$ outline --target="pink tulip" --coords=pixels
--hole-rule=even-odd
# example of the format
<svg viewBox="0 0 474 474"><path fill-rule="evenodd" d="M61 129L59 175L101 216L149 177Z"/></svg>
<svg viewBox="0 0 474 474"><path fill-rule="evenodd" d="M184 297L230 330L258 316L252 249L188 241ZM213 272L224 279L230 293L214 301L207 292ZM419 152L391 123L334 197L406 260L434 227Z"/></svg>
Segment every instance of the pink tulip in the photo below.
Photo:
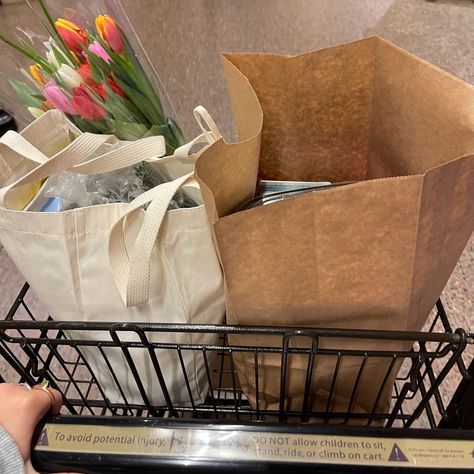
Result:
<svg viewBox="0 0 474 474"><path fill-rule="evenodd" d="M101 44L96 41L89 46L88 50L102 59L107 63L111 63L111 58L102 46Z"/></svg>
<svg viewBox="0 0 474 474"><path fill-rule="evenodd" d="M51 80L44 85L44 94L48 102L56 108L68 114L73 115L77 114L76 110L72 102L58 86L55 82Z"/></svg>

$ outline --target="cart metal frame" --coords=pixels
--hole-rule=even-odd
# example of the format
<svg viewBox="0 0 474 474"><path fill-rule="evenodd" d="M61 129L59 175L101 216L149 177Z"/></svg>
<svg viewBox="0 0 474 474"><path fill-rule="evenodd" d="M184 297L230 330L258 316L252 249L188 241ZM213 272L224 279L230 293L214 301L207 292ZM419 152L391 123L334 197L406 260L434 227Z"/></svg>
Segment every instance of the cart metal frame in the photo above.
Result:
<svg viewBox="0 0 474 474"><path fill-rule="evenodd" d="M441 301L437 303L428 332L379 331L325 328L256 327L164 324L59 322L35 316L27 305L29 286L25 284L4 320L0 322L0 354L17 374L17 379L8 381L35 383L45 378L64 396L64 414L48 422L46 432L52 437L55 429L77 429L81 423L99 430L107 426L128 426L132 429L158 430L165 438L180 430L189 442L188 453L170 451L169 455L151 456L126 455L126 450L94 453L94 446L83 447L88 454L49 450L40 442L34 455L41 466L81 469L86 472L117 472L133 472L131 464L141 472L160 466L163 472L174 472L186 465L188 470L235 469L260 470L264 468L276 473L296 464L305 472L348 472L363 465L366 471L391 469L395 472L413 471L415 458L393 464L394 452L382 463L356 464L335 459L310 463L301 460L265 459L263 446L253 445L254 458L243 458L230 448L229 460L218 459L219 452L208 452L208 458L196 458L194 433L235 438L240 433L282 433L307 436L315 440L327 435L342 440L352 437L379 438L416 456L416 446L445 437L471 443L474 451L474 364L466 360L466 348L474 343L474 336L463 329L453 330ZM210 390L204 403L185 406L175 403L160 368L160 351L174 351L182 358L183 351L197 351L204 359ZM251 406L240 387L233 357L240 352L253 355L255 362L255 385L258 394L259 361L263 354L272 353L281 355L280 402L278 409L264 409L258 401ZM109 401L81 350L85 346L95 346L106 362L108 347L120 347L127 361L129 373L142 397L142 404L131 403L125 395L111 367L110 375L118 385L123 398L118 404ZM379 397L389 379L390 370L402 359L403 365L393 386L392 403L388 413L373 411L363 414L352 408L365 366L372 358L391 360L383 384L374 387ZM316 360L319 356L332 357L336 360L333 380L325 411L312 411L310 388ZM286 410L285 401L288 360L294 353L307 358L306 388L301 410ZM354 356L360 363L347 411L335 413L329 410L341 360ZM130 354L132 350L141 350L150 357L166 403L157 407L151 403ZM150 342L149 335L161 332L210 333L220 336L218 344L171 344ZM410 342L413 347L410 351L353 350L345 348L344 341L350 339ZM231 344L234 334L259 336L261 341L271 337L272 344L257 346ZM74 330L105 333L102 339L73 338ZM452 394L446 386L448 374L458 373L459 386ZM318 345L321 338L340 341L338 349L327 349ZM465 468L469 457L465 452L464 464L452 463L450 469ZM182 363L182 383L190 388L186 369ZM302 346L291 343L302 336L311 342ZM134 333L139 337L128 341L120 336L124 333ZM108 461L97 471L97 456ZM433 467L426 465L424 473Z"/></svg>

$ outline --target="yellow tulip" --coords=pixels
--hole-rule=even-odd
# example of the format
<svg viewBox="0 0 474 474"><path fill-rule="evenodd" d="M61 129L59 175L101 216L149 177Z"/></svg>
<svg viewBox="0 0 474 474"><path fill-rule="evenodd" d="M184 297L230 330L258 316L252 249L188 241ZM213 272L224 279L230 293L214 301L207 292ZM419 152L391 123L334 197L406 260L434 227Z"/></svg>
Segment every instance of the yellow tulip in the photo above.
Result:
<svg viewBox="0 0 474 474"><path fill-rule="evenodd" d="M42 86L46 84L46 80L40 70L40 65L38 64L34 64L29 66L30 73L33 78L38 84Z"/></svg>

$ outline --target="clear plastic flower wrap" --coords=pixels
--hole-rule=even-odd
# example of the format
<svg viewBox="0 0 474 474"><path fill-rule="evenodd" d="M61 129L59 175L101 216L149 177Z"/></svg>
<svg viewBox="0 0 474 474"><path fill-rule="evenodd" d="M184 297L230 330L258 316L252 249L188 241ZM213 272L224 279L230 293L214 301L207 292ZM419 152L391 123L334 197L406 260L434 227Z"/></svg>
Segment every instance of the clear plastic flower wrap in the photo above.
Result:
<svg viewBox="0 0 474 474"><path fill-rule="evenodd" d="M71 172L63 172L48 179L40 192L40 197L42 201L52 198L59 198L62 203L62 210L77 208L110 203L129 203L143 193L169 180L156 168L145 162L134 166L110 172L93 175L83 175ZM179 190L175 195L168 209L173 209L194 207L198 204L187 194L183 191Z"/></svg>
<svg viewBox="0 0 474 474"><path fill-rule="evenodd" d="M0 32L0 40L10 45L16 53L17 74L11 72L5 66L7 59L1 59L0 72L9 86L2 84L0 90L2 97L10 97L13 89L33 119L52 108L60 109L82 132L111 133L123 140L133 140L153 135L164 135L169 155L186 140L174 118L173 107L119 0L91 0L87 2L76 0L25 0L38 19L38 31L25 31L18 27L20 33L17 38L11 38L11 32Z"/></svg>

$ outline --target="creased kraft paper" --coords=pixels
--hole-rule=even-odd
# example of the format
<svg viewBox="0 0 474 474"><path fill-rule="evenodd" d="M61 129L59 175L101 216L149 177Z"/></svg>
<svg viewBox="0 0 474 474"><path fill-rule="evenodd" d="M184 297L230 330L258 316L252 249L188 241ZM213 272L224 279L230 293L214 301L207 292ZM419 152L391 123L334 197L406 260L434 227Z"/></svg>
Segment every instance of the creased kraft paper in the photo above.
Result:
<svg viewBox="0 0 474 474"><path fill-rule="evenodd" d="M222 140L205 150L198 160L196 169L225 273L227 315L229 324L400 330L421 331L474 229L474 87L378 37L291 57L266 54L224 54L223 62L240 142L229 144ZM344 357L341 361L328 408L332 411L385 412L390 405L391 385L401 364L390 365L390 359L369 358L362 371L351 408L349 404L363 359L359 357ZM235 355L240 384L254 407L258 396L261 409L279 407L281 354L259 355L259 394L256 390L254 355ZM352 185L306 194L266 206L236 213L235 208L253 196L259 178L282 180L329 181L359 181ZM337 361L335 357L317 356L312 379L310 409L325 411ZM308 356L289 357L284 409L301 410ZM320 347L390 351L410 349L410 344L393 341L333 340L319 340ZM232 342L246 345L281 344L281 338L270 340L252 336L232 336ZM302 339L294 344L309 344Z"/></svg>

